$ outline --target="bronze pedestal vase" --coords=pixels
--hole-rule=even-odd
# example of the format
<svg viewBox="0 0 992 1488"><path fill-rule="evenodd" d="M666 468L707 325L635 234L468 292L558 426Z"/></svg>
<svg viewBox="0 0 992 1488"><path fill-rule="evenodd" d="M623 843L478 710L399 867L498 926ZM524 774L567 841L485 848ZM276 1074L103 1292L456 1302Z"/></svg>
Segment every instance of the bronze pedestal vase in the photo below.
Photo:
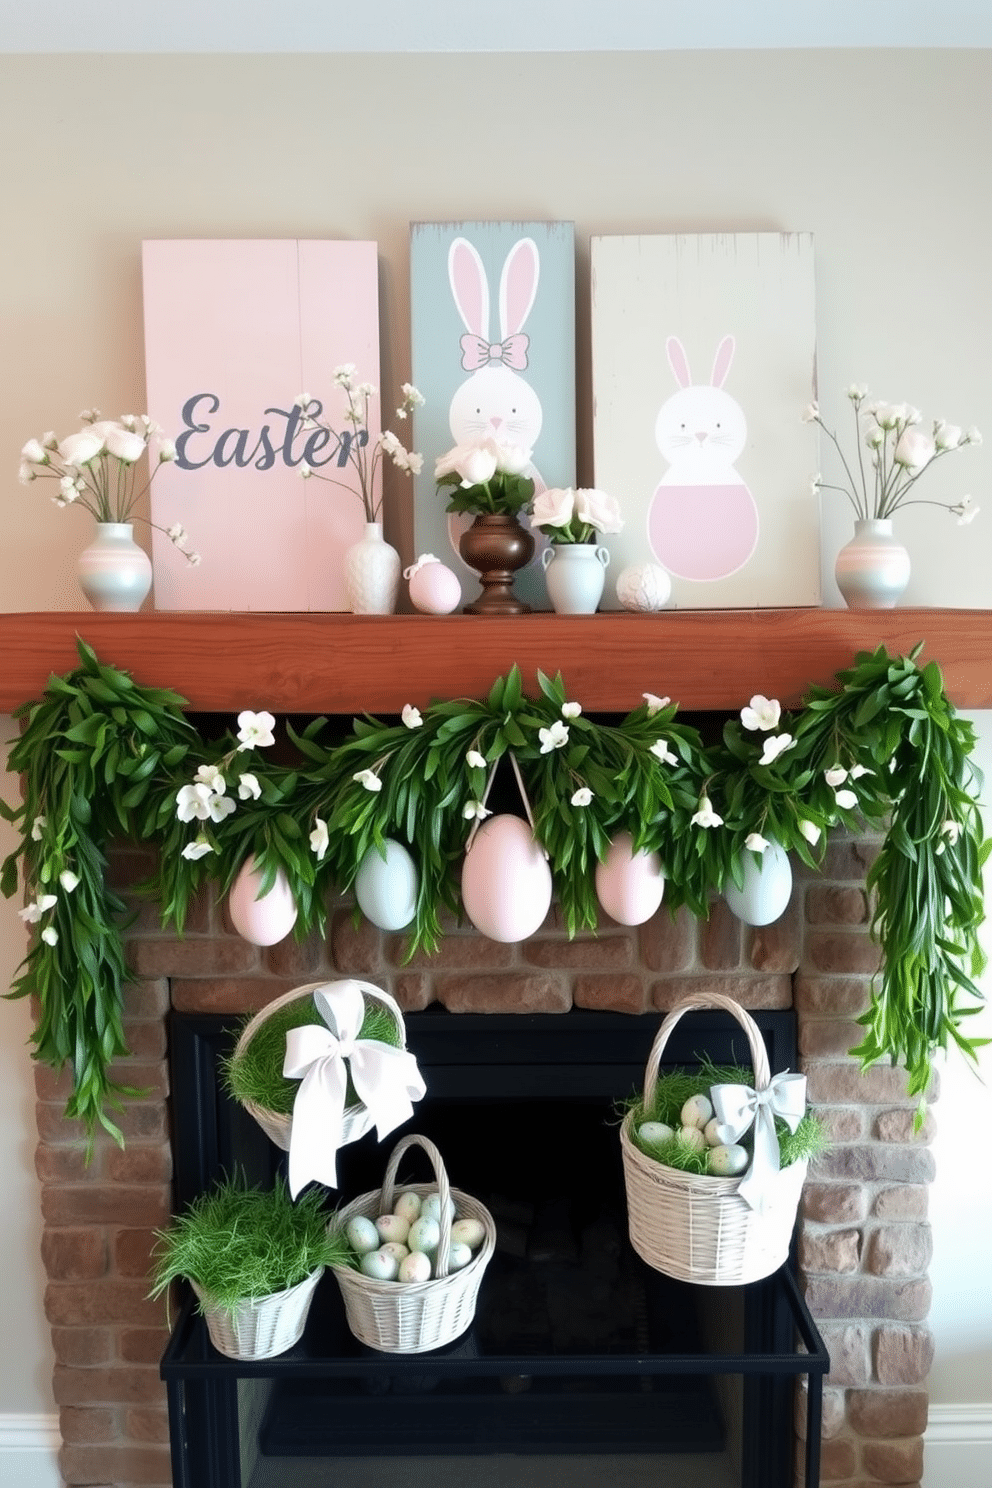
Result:
<svg viewBox="0 0 992 1488"><path fill-rule="evenodd" d="M478 514L459 540L459 550L464 562L478 573L483 593L473 602L464 606L464 613L491 615L512 615L530 613L531 606L513 595L514 574L531 560L535 549L534 535L522 526L515 515L495 514Z"/></svg>

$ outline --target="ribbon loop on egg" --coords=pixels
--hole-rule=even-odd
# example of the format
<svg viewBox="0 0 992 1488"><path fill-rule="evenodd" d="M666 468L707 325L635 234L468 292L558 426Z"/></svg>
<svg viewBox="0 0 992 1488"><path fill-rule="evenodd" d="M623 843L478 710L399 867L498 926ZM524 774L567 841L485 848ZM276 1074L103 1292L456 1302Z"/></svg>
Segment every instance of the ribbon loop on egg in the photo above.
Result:
<svg viewBox="0 0 992 1488"><path fill-rule="evenodd" d="M711 1087L710 1095L718 1124L718 1134L723 1142L734 1143L754 1125L753 1158L749 1169L739 1185L738 1194L754 1209L761 1211L770 1198L780 1164L779 1147L774 1118L780 1117L794 1133L805 1112L806 1102L806 1076L784 1072L772 1079L767 1087L760 1091L741 1084L718 1084Z"/></svg>
<svg viewBox="0 0 992 1488"><path fill-rule="evenodd" d="M406 1050L359 1036L365 1013L364 995L358 982L347 980L321 986L313 993L313 1001L324 1022L288 1030L282 1074L288 1078L302 1080L294 1102L289 1152L289 1189L294 1199L307 1183L314 1181L336 1188L336 1153L345 1142L345 1112L349 1072L356 1096L366 1108L380 1140L413 1115L413 1101L423 1098L427 1088L413 1055Z"/></svg>

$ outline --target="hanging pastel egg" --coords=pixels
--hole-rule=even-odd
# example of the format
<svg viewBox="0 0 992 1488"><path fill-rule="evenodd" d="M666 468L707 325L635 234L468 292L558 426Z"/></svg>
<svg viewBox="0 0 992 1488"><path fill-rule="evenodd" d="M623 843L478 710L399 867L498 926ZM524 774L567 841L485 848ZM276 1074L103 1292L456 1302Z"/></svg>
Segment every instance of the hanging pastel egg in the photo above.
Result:
<svg viewBox="0 0 992 1488"><path fill-rule="evenodd" d="M665 881L658 853L641 851L633 852L633 840L630 832L620 831L611 841L603 861L596 864L595 884L598 902L609 916L619 924L633 926L646 922L657 910L662 902Z"/></svg>
<svg viewBox="0 0 992 1488"><path fill-rule="evenodd" d="M368 920L382 930L395 931L405 928L415 918L419 888L419 872L411 855L401 843L388 838L385 843L385 859L375 846L369 849L358 868L354 882L354 891L359 908Z"/></svg>
<svg viewBox="0 0 992 1488"><path fill-rule="evenodd" d="M299 913L283 868L278 868L273 886L265 893L260 895L263 873L256 867L253 858L245 860L229 892L228 909L233 926L245 940L257 946L268 946L283 940L292 930Z"/></svg>
<svg viewBox="0 0 992 1488"><path fill-rule="evenodd" d="M747 925L758 927L772 923L784 913L791 897L793 878L790 860L784 849L778 843L768 843L757 862L752 851L746 850L740 855L744 881L740 889L732 879L727 880L723 890L723 897L733 913Z"/></svg>
<svg viewBox="0 0 992 1488"><path fill-rule="evenodd" d="M527 822L513 814L491 816L481 824L466 852L461 875L461 896L465 911L475 928L490 939L506 943L518 942L533 934L543 922L550 907L552 894L552 875L544 854Z"/></svg>
<svg viewBox="0 0 992 1488"><path fill-rule="evenodd" d="M624 609L642 612L655 612L666 606L671 594L671 580L666 570L657 564L646 563L627 567L621 571L616 582L616 590L618 601Z"/></svg>
<svg viewBox="0 0 992 1488"><path fill-rule="evenodd" d="M452 613L461 601L462 593L460 581L455 573L432 554L425 554L418 558L416 563L404 571L404 577L408 579L410 600L414 607L422 613L436 615Z"/></svg>

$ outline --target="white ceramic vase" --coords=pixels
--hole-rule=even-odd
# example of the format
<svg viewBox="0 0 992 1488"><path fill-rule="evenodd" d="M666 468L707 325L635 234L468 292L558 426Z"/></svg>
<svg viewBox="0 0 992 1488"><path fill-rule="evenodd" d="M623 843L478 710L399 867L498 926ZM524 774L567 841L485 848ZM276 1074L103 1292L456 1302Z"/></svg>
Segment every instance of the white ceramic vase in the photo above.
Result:
<svg viewBox="0 0 992 1488"><path fill-rule="evenodd" d="M551 544L540 556L544 568L548 594L555 612L561 614L594 614L604 591L605 570L610 560L608 549L593 543Z"/></svg>
<svg viewBox="0 0 992 1488"><path fill-rule="evenodd" d="M769 925L781 917L788 905L791 895L793 883L791 864L787 853L778 843L770 842L757 860L753 852L746 850L741 854L743 885L739 889L732 879L724 885L723 896L731 911L744 923L751 926Z"/></svg>
<svg viewBox="0 0 992 1488"><path fill-rule="evenodd" d="M856 520L854 538L840 550L835 563L835 578L849 609L870 610L895 607L910 579L911 565L908 552L893 535L892 519L876 519Z"/></svg>
<svg viewBox="0 0 992 1488"><path fill-rule="evenodd" d="M133 523L96 523L96 538L80 555L78 561L78 575L80 587L94 610L113 612L137 612L152 586L152 566L148 555L133 539Z"/></svg>
<svg viewBox="0 0 992 1488"><path fill-rule="evenodd" d="M391 545L384 541L381 522L370 522L366 524L364 537L347 549L345 555L345 591L350 610L357 614L392 614L395 610L400 581L401 561L398 553Z"/></svg>

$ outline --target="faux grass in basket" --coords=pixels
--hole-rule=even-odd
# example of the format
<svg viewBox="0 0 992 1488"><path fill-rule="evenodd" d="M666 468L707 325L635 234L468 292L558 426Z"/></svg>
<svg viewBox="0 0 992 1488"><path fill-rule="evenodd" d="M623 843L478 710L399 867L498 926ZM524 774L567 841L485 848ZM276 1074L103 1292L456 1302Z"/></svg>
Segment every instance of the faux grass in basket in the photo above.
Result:
<svg viewBox="0 0 992 1488"><path fill-rule="evenodd" d="M620 1130L630 1238L634 1250L653 1268L674 1278L703 1285L739 1285L769 1276L786 1260L808 1163L799 1160L775 1174L764 1206L754 1209L738 1194L744 1176L720 1177L687 1172L665 1165L641 1151L631 1136L636 1111L630 1110ZM662 1053L673 1028L686 1013L696 1010L722 1010L731 1014L746 1032L751 1051L755 1091L766 1091L771 1079L763 1036L751 1016L733 999L717 993L689 995L666 1016L652 1046L645 1072L644 1108L652 1106Z"/></svg>
<svg viewBox="0 0 992 1488"><path fill-rule="evenodd" d="M338 1085L339 1112L327 1112L327 1135L338 1122L337 1140L324 1146L325 1169L308 1161L306 1170L295 1171L300 1160L293 1142L293 1110L303 1082L281 1077L288 1030L313 1026L338 1034L341 1030L322 1021L313 998L318 991L333 996L347 988L352 996L360 992L365 1012L360 1031L355 1018L355 1041L376 1040L381 1055L389 1054L398 1067L393 1101L385 1102L392 1118L385 1130L399 1124L413 1112L410 1102L423 1096L424 1087L412 1055L406 1054L405 1025L400 1007L386 991L370 983L350 979L337 982L314 982L300 986L278 998L254 1015L243 1028L225 1072L228 1089L280 1149L290 1152L290 1183L294 1198L303 1182L313 1179L335 1186L336 1178L333 1168L334 1149L357 1140L378 1123L382 1137L382 1109L378 1115L357 1095L349 1072L345 1094ZM257 1098L247 1065L250 1047L273 1028L281 1030L266 1058L270 1068L263 1067L262 1074L274 1079L282 1110ZM308 1144L319 1155L318 1129ZM396 1050L404 1052L404 1060L396 1060Z"/></svg>
<svg viewBox="0 0 992 1488"><path fill-rule="evenodd" d="M360 1342L379 1351L398 1353L421 1353L442 1347L459 1337L473 1322L481 1279L495 1249L495 1221L486 1207L466 1193L450 1187L439 1149L425 1136L412 1133L399 1141L390 1158L381 1190L368 1192L340 1209L335 1220L343 1229L357 1214L372 1219L392 1210L397 1191L396 1178L400 1160L411 1146L420 1146L431 1160L437 1181L433 1184L403 1183L402 1189L422 1196L436 1191L440 1199L440 1239L436 1255L434 1279L422 1282L379 1281L346 1266L331 1266L341 1289L349 1329ZM478 1219L486 1229L483 1240L466 1266L448 1274L451 1222L448 1200L453 1200L456 1217Z"/></svg>

